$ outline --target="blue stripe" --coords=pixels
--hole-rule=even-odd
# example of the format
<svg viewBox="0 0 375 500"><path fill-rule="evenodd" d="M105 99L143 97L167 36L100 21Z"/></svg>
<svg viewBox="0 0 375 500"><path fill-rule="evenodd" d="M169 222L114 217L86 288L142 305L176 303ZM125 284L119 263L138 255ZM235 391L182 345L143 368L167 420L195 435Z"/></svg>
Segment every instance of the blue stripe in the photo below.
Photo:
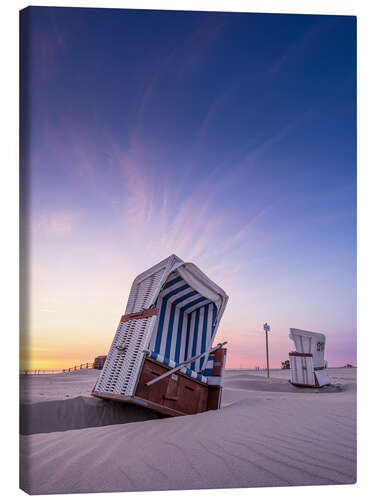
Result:
<svg viewBox="0 0 375 500"><path fill-rule="evenodd" d="M195 320L194 331L194 335L192 348L191 357L193 357L196 355L197 343L198 332L200 315L200 309L199 309L197 310L196 311ZM195 371L195 360L191 365L191 369Z"/></svg>
<svg viewBox="0 0 375 500"><path fill-rule="evenodd" d="M187 360L189 340L190 334L191 316L191 314L189 314L188 317L186 335L186 340L185 349L184 360Z"/></svg>
<svg viewBox="0 0 375 500"><path fill-rule="evenodd" d="M205 352L206 346L207 328L208 316L208 312L209 304L207 304L204 308L203 328L202 332L201 353ZM202 368L205 358L206 357L202 357L199 362L199 369L203 369Z"/></svg>
<svg viewBox="0 0 375 500"><path fill-rule="evenodd" d="M186 284L182 286L173 290L164 296L163 295L163 300L167 300L172 297L172 296L177 294L186 289L190 288L190 286Z"/></svg>
<svg viewBox="0 0 375 500"><path fill-rule="evenodd" d="M207 366L204 371L204 376L212 376L213 370L213 366L209 368ZM215 358L215 356L214 354L210 354L208 358L208 361L213 363Z"/></svg>
<svg viewBox="0 0 375 500"><path fill-rule="evenodd" d="M201 297L189 303L181 308L182 311L184 311L189 308L205 300L208 300L204 297Z"/></svg>
<svg viewBox="0 0 375 500"><path fill-rule="evenodd" d="M164 296L163 299L162 305L159 317L159 321L157 335L155 345L155 351L160 353L160 349L163 331L165 318L165 313L168 300L174 295L179 293L180 292L189 288L191 288L186 284L174 290L173 290Z"/></svg>
<svg viewBox="0 0 375 500"><path fill-rule="evenodd" d="M176 283L183 280L182 279L181 277L177 277L177 278L172 279L165 284L163 289L165 289L169 287L174 285Z"/></svg>
<svg viewBox="0 0 375 500"><path fill-rule="evenodd" d="M175 360L178 364L179 362L181 344L182 330L184 315L184 313L180 311L179 313L179 317L177 333L176 345L175 354Z"/></svg>
<svg viewBox="0 0 375 500"><path fill-rule="evenodd" d="M177 299L174 300L173 303L174 304L176 305L191 297L198 294L198 292L194 291L192 291L182 296Z"/></svg>
<svg viewBox="0 0 375 500"><path fill-rule="evenodd" d="M155 344L155 352L159 353L160 352L160 348L161 342L164 323L164 321L166 306L168 301L165 297L162 302L162 304L159 316L159 321L157 334Z"/></svg>
<svg viewBox="0 0 375 500"><path fill-rule="evenodd" d="M176 305L182 302L190 297L196 296L198 292L192 291L186 294L173 301L171 307L169 315L169 319L167 336L167 340L165 348L165 357L169 358L171 351L172 344L173 328L174 318L176 309ZM189 286L185 285L177 289L178 293ZM177 356L179 359L179 350ZM173 292L171 292L167 295L169 295ZM176 353L175 354L175 360L176 358ZM181 327L182 329L182 324Z"/></svg>
<svg viewBox="0 0 375 500"><path fill-rule="evenodd" d="M150 356L152 358L156 360L157 360L157 358L158 354L156 352L152 352Z"/></svg>
<svg viewBox="0 0 375 500"><path fill-rule="evenodd" d="M165 317L166 309L168 301L170 298L184 290L191 288L186 284L170 292L163 297L161 311L160 309L159 321L154 351L160 353L162 338L163 334L164 326L168 318ZM170 314L168 326L168 336L166 349L169 357L170 352L172 339L173 329L173 325L175 308L177 304L195 295L197 295L197 291L192 291L174 300L172 304ZM188 306L195 302L202 300L198 299L194 301L189 303ZM171 315L173 318L171 323ZM183 309L182 307L180 311Z"/></svg>
<svg viewBox="0 0 375 500"><path fill-rule="evenodd" d="M212 326L212 335L214 332L215 325L214 327L214 325L217 314L217 308L215 304L213 304L213 309Z"/></svg>
<svg viewBox="0 0 375 500"><path fill-rule="evenodd" d="M175 313L176 305L172 304L170 311L168 329L166 344L165 352L164 356L168 358L170 357L171 343L172 339L173 327Z"/></svg>
<svg viewBox="0 0 375 500"><path fill-rule="evenodd" d="M173 365L204 352L211 343L215 328L214 324L219 310L214 303L204 304L207 300L185 282L177 273L173 273L163 288L164 297L159 295L157 306L159 310L159 320L153 343L154 347L151 357L157 359L158 354L165 364ZM192 362L186 369L187 375L195 377L199 380L206 381L202 374L208 359L212 360L211 355ZM204 375L212 374L212 368L205 369ZM202 373L198 374L194 371L199 369ZM189 349L190 338L193 344ZM212 313L212 322L208 320ZM161 349L161 345L165 343L165 348ZM196 316L192 322L192 314ZM186 334L184 326L186 324Z"/></svg>

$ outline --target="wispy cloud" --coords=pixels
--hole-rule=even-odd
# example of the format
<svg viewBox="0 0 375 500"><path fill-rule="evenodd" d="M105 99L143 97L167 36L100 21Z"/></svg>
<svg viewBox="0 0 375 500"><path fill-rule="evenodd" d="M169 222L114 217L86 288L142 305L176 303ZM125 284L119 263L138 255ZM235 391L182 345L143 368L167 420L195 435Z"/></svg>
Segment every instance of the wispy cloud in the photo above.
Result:
<svg viewBox="0 0 375 500"><path fill-rule="evenodd" d="M132 135L130 139L131 144L135 145L145 132L145 127L148 111L156 98L160 97L160 91L166 80L170 85L171 81L175 81L176 86L181 85L181 80L183 80L196 72L198 66L204 63L210 52L215 47L215 43L219 36L222 30L229 21L222 18L214 19L207 17L197 25L195 29L184 39L164 53L159 51L153 68L148 70L146 75L140 75L140 78L146 80L146 84L139 102L137 114L134 123L135 123Z"/></svg>
<svg viewBox="0 0 375 500"><path fill-rule="evenodd" d="M303 52L307 45L315 39L323 30L327 30L331 28L334 22L328 23L325 19L324 22L319 23L314 25L310 28L299 38L286 49L283 53L269 68L269 72L275 74L281 71L285 65L287 65L292 59L296 57Z"/></svg>
<svg viewBox="0 0 375 500"><path fill-rule="evenodd" d="M63 209L64 210L54 211L47 213L42 213L39 217L35 225L35 232L49 236L61 237L71 233L81 218L83 214L80 212Z"/></svg>

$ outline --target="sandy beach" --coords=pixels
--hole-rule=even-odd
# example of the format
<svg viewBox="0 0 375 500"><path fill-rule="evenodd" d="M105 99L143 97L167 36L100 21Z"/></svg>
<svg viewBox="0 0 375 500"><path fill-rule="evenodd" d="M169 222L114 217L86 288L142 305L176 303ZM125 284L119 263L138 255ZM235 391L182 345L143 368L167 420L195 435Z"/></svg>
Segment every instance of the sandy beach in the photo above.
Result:
<svg viewBox="0 0 375 500"><path fill-rule="evenodd" d="M29 493L37 494L191 489L305 485L350 484L356 482L356 369L330 368L329 373L332 385L321 389L297 388L289 383L290 370L272 370L268 381L263 372L226 370L221 410L183 417L163 418L148 410L98 399L90 395L99 372L95 370L82 370L68 374L21 376L21 487Z"/></svg>

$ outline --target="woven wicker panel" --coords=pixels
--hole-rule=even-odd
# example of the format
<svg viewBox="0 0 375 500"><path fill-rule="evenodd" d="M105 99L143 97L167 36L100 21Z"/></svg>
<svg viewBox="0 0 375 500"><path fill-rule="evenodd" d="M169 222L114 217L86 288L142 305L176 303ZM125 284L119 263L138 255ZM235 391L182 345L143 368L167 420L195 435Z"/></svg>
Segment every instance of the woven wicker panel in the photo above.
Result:
<svg viewBox="0 0 375 500"><path fill-rule="evenodd" d="M129 307L126 308L126 312L127 314L140 311L143 309L149 308L152 304L151 300L160 284L161 279L164 275L165 269L160 269L159 271L147 277L141 281L133 285L131 293L129 297Z"/></svg>
<svg viewBox="0 0 375 500"><path fill-rule="evenodd" d="M140 275L134 280L129 297L125 312L128 314L141 311L143 309L147 309L154 303L162 285L171 271L183 261L177 257L173 255L166 259Z"/></svg>
<svg viewBox="0 0 375 500"><path fill-rule="evenodd" d="M106 393L130 396L134 394L135 388L145 355L143 351L147 347L156 320L156 316L140 319L120 323L106 361L96 387L96 391Z"/></svg>

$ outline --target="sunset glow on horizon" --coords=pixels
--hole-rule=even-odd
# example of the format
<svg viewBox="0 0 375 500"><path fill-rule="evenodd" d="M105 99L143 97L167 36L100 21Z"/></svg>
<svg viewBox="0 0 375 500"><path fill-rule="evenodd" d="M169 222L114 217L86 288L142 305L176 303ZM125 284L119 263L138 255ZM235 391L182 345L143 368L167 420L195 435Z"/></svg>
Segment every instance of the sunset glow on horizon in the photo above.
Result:
<svg viewBox="0 0 375 500"><path fill-rule="evenodd" d="M21 369L59 369L94 361L95 356L107 353L126 303L134 277L171 254L194 263L230 296L215 342L228 341L227 368L252 368L265 365L264 322L270 323L270 366L278 369L294 346L288 336L290 326L326 334L326 357L330 367L356 362L356 25L354 17L334 16L280 15L31 7L21 14L31 25L22 42L24 68L20 78L23 100L21 170L25 200L20 212L28 244L22 256L25 275L23 286L29 301L21 335Z"/></svg>

